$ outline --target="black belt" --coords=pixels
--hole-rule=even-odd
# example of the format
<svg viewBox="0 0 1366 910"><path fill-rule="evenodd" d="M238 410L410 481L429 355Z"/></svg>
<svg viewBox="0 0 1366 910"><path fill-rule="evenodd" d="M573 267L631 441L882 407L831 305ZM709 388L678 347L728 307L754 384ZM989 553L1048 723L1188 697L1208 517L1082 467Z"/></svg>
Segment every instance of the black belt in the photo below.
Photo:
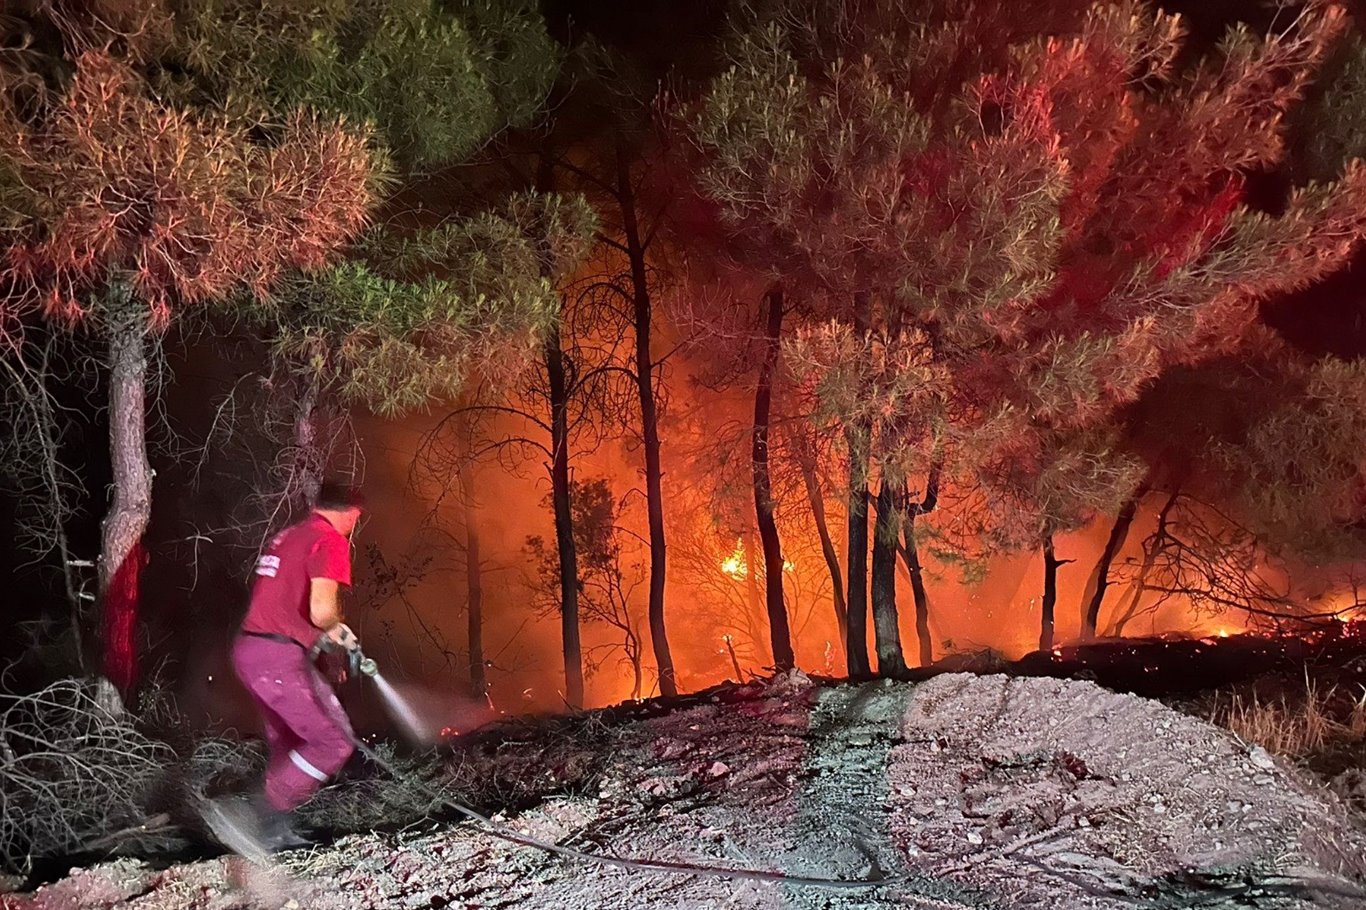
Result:
<svg viewBox="0 0 1366 910"><path fill-rule="evenodd" d="M244 636L250 636L304 648L304 646L295 639L285 635L277 633L261 632L243 630L239 633Z"/></svg>

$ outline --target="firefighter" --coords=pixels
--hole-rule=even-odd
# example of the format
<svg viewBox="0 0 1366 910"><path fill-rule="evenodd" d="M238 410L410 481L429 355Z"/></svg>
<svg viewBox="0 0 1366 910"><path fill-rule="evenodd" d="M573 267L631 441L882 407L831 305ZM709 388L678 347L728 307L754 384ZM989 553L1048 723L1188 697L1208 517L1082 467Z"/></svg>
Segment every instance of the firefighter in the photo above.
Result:
<svg viewBox="0 0 1366 910"><path fill-rule="evenodd" d="M251 694L262 717L269 758L262 789L248 800L213 804L217 820L210 818L210 825L227 845L244 853L233 841L246 837L250 846L267 852L306 844L289 823L289 816L347 763L355 747L351 725L336 695L313 662L320 649L358 651L359 641L340 615L339 588L351 585L350 537L363 511L363 502L357 490L327 482L321 486L309 517L278 534L258 559L249 607L232 649L232 663L238 677Z"/></svg>

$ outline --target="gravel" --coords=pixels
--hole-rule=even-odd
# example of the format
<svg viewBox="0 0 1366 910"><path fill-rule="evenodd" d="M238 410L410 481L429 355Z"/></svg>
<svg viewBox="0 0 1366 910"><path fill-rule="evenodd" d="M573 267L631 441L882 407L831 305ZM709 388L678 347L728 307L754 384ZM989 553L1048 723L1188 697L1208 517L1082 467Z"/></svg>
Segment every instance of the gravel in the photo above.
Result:
<svg viewBox="0 0 1366 910"><path fill-rule="evenodd" d="M232 857L159 869L129 859L96 865L28 894L0 896L3 910L230 910L252 907L358 910L362 908L738 908L992 910L1132 908L1342 908L1366 906L1366 843L1357 818L1338 798L1261 749L1247 748L1226 732L1142 698L1115 694L1088 682L950 674L920 684L882 683L817 687L796 673L730 698L616 726L591 787L554 796L501 822L516 830L582 850L729 868L745 867L819 878L886 880L873 889L824 889L695 875L637 872L567 860L500 840L472 824L421 823L401 833L354 835L313 851L284 854L276 866L258 869Z"/></svg>

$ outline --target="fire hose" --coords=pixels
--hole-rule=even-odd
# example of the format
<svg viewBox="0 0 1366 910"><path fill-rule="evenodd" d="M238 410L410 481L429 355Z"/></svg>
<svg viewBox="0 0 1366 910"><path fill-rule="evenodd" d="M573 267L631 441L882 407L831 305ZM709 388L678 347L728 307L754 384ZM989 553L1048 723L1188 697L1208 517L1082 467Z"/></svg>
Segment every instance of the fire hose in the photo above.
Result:
<svg viewBox="0 0 1366 910"><path fill-rule="evenodd" d="M516 831L419 780L406 776L356 736L354 740L357 750L396 780L417 788L438 803L477 822L492 836L505 841L566 858L634 871L768 882L797 886L841 890L850 890L880 887L904 880L905 876L887 876L859 879L837 879L796 875L768 870L745 868L732 868L668 860L612 856L582 851ZM373 679L379 673L375 661L362 655L357 647L350 652L352 667L361 675Z"/></svg>

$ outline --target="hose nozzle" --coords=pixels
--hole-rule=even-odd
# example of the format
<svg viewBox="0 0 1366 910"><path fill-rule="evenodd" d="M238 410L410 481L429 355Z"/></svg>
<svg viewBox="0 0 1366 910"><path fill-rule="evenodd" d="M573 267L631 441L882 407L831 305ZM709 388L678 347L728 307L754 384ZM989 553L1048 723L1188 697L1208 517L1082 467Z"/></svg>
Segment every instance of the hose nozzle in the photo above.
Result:
<svg viewBox="0 0 1366 910"><path fill-rule="evenodd" d="M368 677L374 677L378 672L378 668L377 664L372 658L366 657L361 657L356 667L360 673Z"/></svg>

